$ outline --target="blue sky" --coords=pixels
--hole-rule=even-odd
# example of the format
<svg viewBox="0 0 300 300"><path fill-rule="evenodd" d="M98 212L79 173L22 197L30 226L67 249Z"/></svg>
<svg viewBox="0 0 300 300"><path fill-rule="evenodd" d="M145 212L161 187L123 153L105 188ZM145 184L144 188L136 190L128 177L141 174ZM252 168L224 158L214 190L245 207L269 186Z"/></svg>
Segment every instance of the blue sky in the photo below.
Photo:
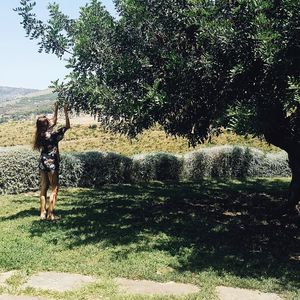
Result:
<svg viewBox="0 0 300 300"><path fill-rule="evenodd" d="M19 0L0 0L0 86L20 87L29 88L44 89L48 87L51 81L59 78L63 79L67 71L64 66L65 62L50 54L38 53L37 41L32 41L25 37L25 32L20 23L21 19L13 9L19 5ZM36 14L42 18L47 18L47 6L49 2L55 2L59 4L63 12L74 18L78 17L79 8L89 2L89 0L36 0L37 4L36 9ZM102 2L111 13L115 15L114 6L111 0L103 0Z"/></svg>

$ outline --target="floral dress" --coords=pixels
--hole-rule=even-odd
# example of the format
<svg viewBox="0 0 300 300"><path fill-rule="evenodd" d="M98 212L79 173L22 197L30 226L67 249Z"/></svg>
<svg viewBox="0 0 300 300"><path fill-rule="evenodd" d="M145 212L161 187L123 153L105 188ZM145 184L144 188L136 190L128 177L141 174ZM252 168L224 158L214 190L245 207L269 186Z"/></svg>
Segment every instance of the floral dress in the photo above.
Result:
<svg viewBox="0 0 300 300"><path fill-rule="evenodd" d="M58 171L59 169L59 165L60 159L59 154L58 143L62 140L67 129L66 127L63 127L54 132L48 131L43 135L43 144L40 159L39 165L39 169L43 171L50 172Z"/></svg>

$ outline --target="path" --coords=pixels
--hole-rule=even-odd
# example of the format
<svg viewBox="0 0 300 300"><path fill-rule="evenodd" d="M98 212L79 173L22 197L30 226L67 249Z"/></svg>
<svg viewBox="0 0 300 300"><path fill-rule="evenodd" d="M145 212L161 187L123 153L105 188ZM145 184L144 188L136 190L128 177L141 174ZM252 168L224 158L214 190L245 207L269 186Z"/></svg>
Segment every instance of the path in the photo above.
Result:
<svg viewBox="0 0 300 300"><path fill-rule="evenodd" d="M37 290L43 290L59 292L63 292L76 290L93 283L97 280L95 277L77 274L50 272L40 272L29 277L25 283L21 287L21 291L30 288ZM114 280L118 288L119 293L147 295L162 295L185 296L194 294L199 292L200 288L191 284L178 283L172 282L162 283L146 280L133 280L122 278L117 278ZM278 295L271 293L263 293L258 291L220 286L216 288L216 294L219 300L282 300ZM48 298L29 296L16 296L4 294L5 295L0 295L0 300L45 300ZM0 287L4 287L8 286L7 280L14 275L13 271L0 273Z"/></svg>

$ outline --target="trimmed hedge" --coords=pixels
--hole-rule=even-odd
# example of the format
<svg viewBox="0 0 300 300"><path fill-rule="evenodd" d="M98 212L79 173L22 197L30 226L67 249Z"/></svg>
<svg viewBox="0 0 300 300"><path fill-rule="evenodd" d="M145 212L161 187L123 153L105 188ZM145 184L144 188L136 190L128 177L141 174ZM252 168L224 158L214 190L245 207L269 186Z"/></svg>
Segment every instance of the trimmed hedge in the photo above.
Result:
<svg viewBox="0 0 300 300"><path fill-rule="evenodd" d="M132 160L128 157L114 153L94 152L84 152L73 155L77 158L81 165L81 171L78 186L85 187L98 187L106 183L127 183L131 181Z"/></svg>
<svg viewBox="0 0 300 300"><path fill-rule="evenodd" d="M0 194L7 193L11 194L25 192L37 189L39 180L37 172L37 156L31 151L23 149L15 150L0 150Z"/></svg>
<svg viewBox="0 0 300 300"><path fill-rule="evenodd" d="M144 181L158 180L159 181L176 181L180 180L180 178L182 167L182 157L178 156L168 153L152 153L148 154L141 154L133 156L132 159L133 165L132 170L132 174L131 178L135 181L139 182Z"/></svg>
<svg viewBox="0 0 300 300"><path fill-rule="evenodd" d="M199 151L188 153L184 155L184 173L183 178L188 180L195 181L200 180L205 177L220 178L234 178L257 177L271 177L280 176L284 177L291 176L291 172L288 163L288 157L285 152L273 153L265 153L257 149L237 146L218 146L220 147L207 148Z"/></svg>
<svg viewBox="0 0 300 300"><path fill-rule="evenodd" d="M221 146L219 147L207 148L181 155L176 155L168 153L154 153L137 155L130 158L116 153L90 152L67 154L62 154L60 181L61 185L73 187L98 187L106 183L119 183L142 182L155 180L164 181L177 181L181 180L198 181L204 178L233 178L256 177L291 176L286 152L272 153L265 153L259 150L251 148L234 146ZM38 162L39 154L27 149L13 147L15 148L0 148L0 193L18 193L37 190L39 185Z"/></svg>

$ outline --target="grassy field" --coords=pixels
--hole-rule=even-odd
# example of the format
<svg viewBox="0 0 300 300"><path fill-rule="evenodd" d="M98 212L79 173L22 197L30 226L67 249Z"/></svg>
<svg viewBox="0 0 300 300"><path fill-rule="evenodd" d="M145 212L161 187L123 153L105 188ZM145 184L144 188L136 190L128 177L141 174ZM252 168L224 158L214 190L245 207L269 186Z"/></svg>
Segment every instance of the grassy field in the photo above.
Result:
<svg viewBox="0 0 300 300"><path fill-rule="evenodd" d="M181 138L176 138L168 136L161 130L157 127L146 131L135 140L129 140L124 136L117 135L105 131L97 125L92 126L86 125L74 125L66 134L64 141L60 143L62 151L70 152L91 150L106 151L111 151L127 155L131 155L139 153L154 152L160 151L162 152L181 153L193 151L193 148L188 147L188 142ZM30 145L32 141L34 132L34 123L29 121L22 122L11 122L0 124L0 146ZM227 132L217 137L213 137L210 143L206 143L202 145L197 146L196 149L203 147L228 144L233 145L241 145L258 148L264 151L278 151L278 148L269 145L265 142L259 139L250 137L247 138Z"/></svg>
<svg viewBox="0 0 300 300"><path fill-rule="evenodd" d="M70 292L61 294L53 292L42 292L31 289L24 290L23 294L44 296L54 299L123 299L174 299L170 297L156 297L152 298L127 296L119 294L112 280L116 277L124 277L134 279L149 279L164 282L169 280L196 284L202 289L199 293L184 299L216 299L215 286L222 285L255 289L277 293L285 299L293 300L300 299L299 220L286 217L273 217L274 212L287 195L288 179L256 179L242 182L238 181L220 182L211 180L196 184L187 183L175 184L152 183L145 185L108 185L98 190L86 189L65 189L61 191L57 206L57 213L61 218L58 222L39 221L38 216L38 195L33 193L7 196L0 196L0 252L0 267L1 271L18 270L17 274L9 282L9 288L0 288L1 293L20 294L20 286L29 275L39 271L52 271L73 272L97 276L99 280L90 286L78 292Z"/></svg>

